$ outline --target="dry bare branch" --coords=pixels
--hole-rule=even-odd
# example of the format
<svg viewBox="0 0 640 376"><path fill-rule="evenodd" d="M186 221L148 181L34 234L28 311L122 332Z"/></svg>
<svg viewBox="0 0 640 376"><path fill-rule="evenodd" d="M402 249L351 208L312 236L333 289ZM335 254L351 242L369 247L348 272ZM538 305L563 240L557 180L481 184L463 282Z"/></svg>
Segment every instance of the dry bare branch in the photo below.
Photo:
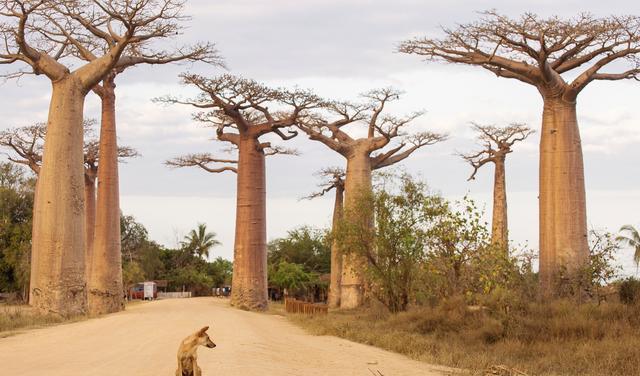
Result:
<svg viewBox="0 0 640 376"><path fill-rule="evenodd" d="M578 94L589 82L599 79L604 80L637 79L640 72L638 57L640 53L640 16L613 16L605 18L596 18L586 12L568 20L557 17L542 18L530 12L514 20L491 9L481 13L481 19L477 22L460 25L455 29L443 28L444 38L439 39L423 37L405 41L398 47L400 52L424 56L428 60L438 60L455 63L481 66L499 76L516 79L536 86L545 95L553 95L574 101ZM602 72L603 67L618 61L622 67L626 61L628 67L621 72ZM582 71L575 70L582 67Z"/></svg>
<svg viewBox="0 0 640 376"><path fill-rule="evenodd" d="M227 74L212 78L208 78L193 74L185 73L181 75L183 84L196 87L201 91L195 98L185 100L169 96L153 99L157 102L169 104L183 104L206 110L194 114L194 120L215 126L219 140L228 142L237 145L241 135L256 139L269 133L274 133L284 140L289 140L298 134L293 128L301 119L310 117L309 111L322 105L321 99L309 91L296 89L270 88L255 81Z"/></svg>
<svg viewBox="0 0 640 376"><path fill-rule="evenodd" d="M201 153L197 154L190 154L172 159L165 162L165 165L175 168L188 167L198 167L210 173L219 173L229 171L237 173L237 168L238 160L232 159L225 159L217 158L208 153ZM220 164L224 166L213 167Z"/></svg>
<svg viewBox="0 0 640 376"><path fill-rule="evenodd" d="M500 161L504 161L505 156L512 152L512 147L516 142L523 141L535 132L526 125L519 123L513 123L508 126L503 127L499 127L492 125L482 125L475 123L471 123L478 134L478 139L484 148L478 151L465 154L458 155L468 162L474 169L467 181L474 180L479 168L488 163L495 163Z"/></svg>
<svg viewBox="0 0 640 376"><path fill-rule="evenodd" d="M325 168L314 174L323 180L317 186L322 189L302 198L309 200L323 196L330 191L339 187L344 188L346 174L343 168L335 167L328 167L330 168Z"/></svg>

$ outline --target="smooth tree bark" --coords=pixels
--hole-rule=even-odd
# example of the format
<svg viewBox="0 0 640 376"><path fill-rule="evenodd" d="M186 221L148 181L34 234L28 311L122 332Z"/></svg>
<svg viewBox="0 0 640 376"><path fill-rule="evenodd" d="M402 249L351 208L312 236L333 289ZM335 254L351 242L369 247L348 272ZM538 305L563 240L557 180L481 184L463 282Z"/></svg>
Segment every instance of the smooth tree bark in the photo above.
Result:
<svg viewBox="0 0 640 376"><path fill-rule="evenodd" d="M11 150L12 154L7 154L8 159L12 162L28 166L36 176L36 189L33 196L37 196L37 182L41 167L43 146L46 134L46 125L40 123L29 126L20 127L0 132L0 146ZM96 197L96 190L95 185L98 172L98 163L99 159L98 150L98 140L93 138L93 132L94 120L83 121L84 135L89 138L84 143L84 180L86 247L85 246L86 275L89 276L92 254L92 245L95 229ZM118 147L117 152L117 158L121 161L138 155L136 151L129 147ZM32 268L39 263L33 261L37 257L37 253L32 256ZM33 222L37 220L36 210L34 206ZM38 274L32 271L32 275Z"/></svg>
<svg viewBox="0 0 640 376"><path fill-rule="evenodd" d="M613 16L606 18L596 18L584 13L572 19L544 18L528 13L516 20L488 10L478 22L460 25L455 29L444 29L445 37L441 39L420 38L403 42L400 47L401 52L420 55L432 60L479 66L485 68L500 77L512 78L536 87L544 102L541 128L539 181L540 271L541 292L547 297L562 291L561 285L570 281L573 273L586 267L589 258L583 157L576 108L577 96L591 81L637 79L640 72L640 16ZM612 66L611 70L604 72L606 66Z"/></svg>
<svg viewBox="0 0 640 376"><path fill-rule="evenodd" d="M101 126L101 140L88 140L84 146L85 182L85 211L86 233L86 251L85 255L86 265L85 273L89 290L88 297L88 314L95 315L113 312L123 304L121 295L114 297L115 289L121 287L118 291L122 291L121 284L122 284L120 243L119 239L113 243L111 248L103 246L101 242L103 238L98 235L104 230L100 220L104 219L105 210L98 205L103 204L100 200L100 175L112 176L113 166L109 166L112 157L99 150L104 138L105 121L110 121L103 112ZM138 156L138 152L128 146L116 147L115 154L116 163ZM96 280L111 288L110 290L101 290L100 295L95 292ZM112 304L106 306L113 310L100 310L95 307L105 307L104 301ZM92 133L91 126L85 128L85 134ZM108 207L106 212L114 210L114 208ZM117 261L114 258L115 254L120 257ZM115 210L119 211L119 205L116 205ZM114 193L118 193L117 186ZM117 234L121 232L118 227ZM106 175L102 170L107 170ZM119 225L119 219L115 222ZM117 165L114 170L117 172ZM107 190L108 193L114 190ZM96 191L96 182L98 186ZM110 282L101 282L106 280Z"/></svg>
<svg viewBox="0 0 640 376"><path fill-rule="evenodd" d="M342 259L343 255L341 251L339 242L335 237L335 232L343 218L344 206L345 172L342 168L333 167L321 170L318 174L324 180L321 185L322 190L305 197L311 199L323 196L332 190L335 190L334 208L332 218L332 234L334 234L331 246L331 257L330 284L328 298L328 307L337 309L340 305L342 274Z"/></svg>
<svg viewBox="0 0 640 376"><path fill-rule="evenodd" d="M96 182L98 170L96 165L91 166L85 166L85 176L84 180L85 184L84 192L85 200L85 229L86 233L85 237L86 241L85 252L85 274L88 282L91 275L91 270L93 262L93 248L96 219Z"/></svg>
<svg viewBox="0 0 640 376"><path fill-rule="evenodd" d="M324 106L328 113L307 118L297 126L308 135L310 139L319 141L344 157L347 161L344 190L344 221L365 226L373 226L373 218L356 218L358 201L372 192L371 174L373 170L389 166L404 160L419 148L445 140L446 135L430 132L424 132L402 136L401 129L420 116L420 111L401 118L385 115L385 107L388 103L399 99L400 93L394 89L386 88L363 93L366 103L356 105L343 102L328 103ZM366 265L366 260L347 250L342 250L343 254L340 296L340 307L349 309L360 306L364 302L365 283L361 271ZM362 125L367 135L363 137L352 136L343 129L350 124ZM396 138L400 138L400 142L387 150L383 151ZM338 116L336 120L327 119Z"/></svg>
<svg viewBox="0 0 640 376"><path fill-rule="evenodd" d="M507 154L513 152L512 147L516 142L523 141L534 132L526 125L514 123L506 127L486 126L473 123L473 128L479 133L478 138L484 148L479 151L461 155L474 169L468 180L474 180L479 168L488 163L493 163L495 168L494 175L492 225L491 239L493 244L501 249L508 255L509 251L507 202L505 162Z"/></svg>
<svg viewBox="0 0 640 376"><path fill-rule="evenodd" d="M1 0L0 4L1 28L3 43L0 52L0 64L24 63L36 74L44 74L53 83L42 168L40 172L32 246L38 256L31 288L31 302L37 312L67 315L85 314L87 310L87 292L85 270L85 242L83 177L83 139L82 124L85 95L112 70L129 45L175 34L175 19L180 17L183 2L175 0L144 1L112 0L108 1L94 0L83 2L62 2L15 0ZM71 30L89 45L93 46L90 36L110 38L115 42L93 61L74 65L73 71L63 62L77 47L60 29ZM18 71L6 76L17 77L27 71Z"/></svg>
<svg viewBox="0 0 640 376"><path fill-rule="evenodd" d="M194 115L196 120L211 124L215 127L218 140L230 143L238 150L237 171L237 200L233 274L231 304L237 307L250 310L265 310L267 306L266 205L265 155L289 151L272 147L270 142L264 142L259 139L263 136L272 133L285 140L295 137L298 133L291 129L311 109L320 105L321 100L310 92L299 90L271 89L253 81L229 75L224 75L210 79L198 75L182 74L182 79L184 84L196 87L200 90L199 96L191 100L181 100L167 96L156 100L167 103L181 103L208 110ZM269 106L277 107L277 111L270 111Z"/></svg>
<svg viewBox="0 0 640 376"><path fill-rule="evenodd" d="M140 65L162 65L181 61L202 62L219 66L224 65L213 44L207 43L176 47L171 50L161 50L151 42L157 38L167 39L180 34L185 28L179 23L187 19L182 13L183 0L165 0L164 4L169 11L162 11L157 15L163 20L153 31L152 37L133 41L119 57L112 70L96 85L91 89L102 99L102 115L100 137L100 150L102 165L98 177L96 225L94 245L95 249L92 265L89 266L91 278L87 278L88 286L88 310L91 316L119 311L124 309L122 278L120 231L119 186L116 122L116 77L128 69ZM98 32L92 33L92 44L87 44L85 35L77 35L64 24L53 20L59 36L65 39L74 49L74 56L87 62L92 62L115 47L120 42L110 33ZM76 19L75 14L67 7L63 7L66 16ZM145 1L132 5L144 12Z"/></svg>
<svg viewBox="0 0 640 376"><path fill-rule="evenodd" d="M92 258L89 264L88 285L88 310L90 315L97 315L119 311L124 308L121 252L118 156L117 151L115 77L113 71L104 78L101 85L96 85L93 89L101 99L101 120L99 149L100 167L98 171L97 214L95 221L95 232L92 244Z"/></svg>

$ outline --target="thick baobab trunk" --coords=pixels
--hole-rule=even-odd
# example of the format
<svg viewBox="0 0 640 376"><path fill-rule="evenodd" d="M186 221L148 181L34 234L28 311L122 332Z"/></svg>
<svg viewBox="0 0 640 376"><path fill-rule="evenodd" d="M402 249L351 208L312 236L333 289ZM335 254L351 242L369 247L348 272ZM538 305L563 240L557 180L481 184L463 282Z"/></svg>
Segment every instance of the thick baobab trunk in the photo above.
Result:
<svg viewBox="0 0 640 376"><path fill-rule="evenodd" d="M90 280L91 268L93 253L93 243L95 228L96 204L96 200L95 177L92 172L86 172L84 180L85 184L84 195L85 193L85 241L85 277L87 282Z"/></svg>
<svg viewBox="0 0 640 376"><path fill-rule="evenodd" d="M263 310L267 308L267 263L266 240L266 208L265 155L258 147L257 139L242 137L239 143L239 158L237 172L237 200L233 274L232 285L231 304L239 308L251 310Z"/></svg>
<svg viewBox="0 0 640 376"><path fill-rule="evenodd" d="M94 253L91 264L91 271L88 283L88 305L90 315L96 315L120 311L124 308L123 293L120 224L118 156L116 129L115 98L115 86L111 77L104 81L101 97L102 103L102 112L99 153L97 208L93 249Z"/></svg>
<svg viewBox="0 0 640 376"><path fill-rule="evenodd" d="M495 167L493 201L492 224L492 243L504 250L505 253L508 253L508 230L507 207L506 189L505 166L505 157L501 156L494 163Z"/></svg>
<svg viewBox="0 0 640 376"><path fill-rule="evenodd" d="M588 260L588 246L586 216L586 201L582 150L576 114L576 104L555 98L545 98L540 147L540 190L539 194L540 206L540 281L543 294L547 295L552 294L559 272L565 269L569 273L585 265Z"/></svg>
<svg viewBox="0 0 640 376"><path fill-rule="evenodd" d="M328 299L328 304L330 308L336 308L340 306L341 285L342 271L342 254L340 251L338 241L334 240L332 241L331 252L331 264L330 285ZM344 187L338 183L335 188L336 192L332 224L332 231L335 231L343 215L343 205Z"/></svg>
<svg viewBox="0 0 640 376"><path fill-rule="evenodd" d="M33 243L35 258L34 274L31 287L32 304L39 313L54 313L66 316L86 313L85 251L83 141L83 107L85 94L77 81L70 77L54 82L49 114L42 166L39 177Z"/></svg>
<svg viewBox="0 0 640 376"><path fill-rule="evenodd" d="M356 149L352 155L347 159L347 166L345 182L345 222L352 223L356 223L363 226L372 226L372 218L363 218L355 208L361 204L360 200L372 192L371 173L371 162L368 152ZM363 270L366 266L366 261L361 256L351 253L343 256L340 298L340 307L348 309L360 306L364 300L364 283L362 275Z"/></svg>

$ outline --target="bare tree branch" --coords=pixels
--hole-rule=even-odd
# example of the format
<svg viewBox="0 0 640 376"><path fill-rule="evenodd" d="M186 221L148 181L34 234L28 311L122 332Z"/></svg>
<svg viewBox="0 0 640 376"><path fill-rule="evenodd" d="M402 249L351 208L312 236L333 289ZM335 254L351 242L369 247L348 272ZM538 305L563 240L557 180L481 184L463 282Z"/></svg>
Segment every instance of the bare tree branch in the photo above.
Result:
<svg viewBox="0 0 640 376"><path fill-rule="evenodd" d="M312 115L310 111L323 105L322 100L310 91L297 89L291 90L280 88L270 88L255 81L227 74L211 78L185 73L181 75L183 84L196 87L201 91L195 98L185 100L169 96L153 99L157 102L169 104L182 104L209 110L195 113L194 120L214 126L219 140L238 145L242 137L256 139L272 132L284 140L288 140L299 134L292 127L296 125L303 119L309 119ZM282 149L275 149L274 154L282 154ZM261 150L267 150L266 146Z"/></svg>
<svg viewBox="0 0 640 376"><path fill-rule="evenodd" d="M526 125L519 123L513 123L508 126L503 127L499 127L492 125L481 125L476 123L472 123L474 129L478 134L478 139L484 148L475 152L465 154L459 153L458 155L468 162L474 169L468 181L474 180L479 169L484 165L488 163L498 163L504 160L505 156L512 152L512 146L517 142L523 141L535 132Z"/></svg>
<svg viewBox="0 0 640 376"><path fill-rule="evenodd" d="M479 22L459 25L455 30L443 28L445 37L441 39L419 38L402 42L399 48L400 52L424 56L428 60L440 60L448 62L481 66L499 76L516 79L537 86L543 95L556 95L572 102L581 90L594 79L637 79L638 69L637 59L640 54L640 16L614 16L606 18L596 18L586 12L570 19L552 17L544 19L532 13L526 13L515 20L491 10L482 12ZM632 63L633 67L620 72L602 73L601 69L615 61ZM573 81L567 82L562 75L570 71ZM581 72L574 72L578 67L587 67Z"/></svg>
<svg viewBox="0 0 640 376"><path fill-rule="evenodd" d="M0 132L0 147L11 149L14 154L8 154L9 160L15 163L23 164L27 166L37 175L39 172L42 160L43 147L46 135L46 123L36 123L36 124L28 126L14 128ZM84 120L85 135L88 136L84 144L84 157L85 171L92 171L97 173L99 162L99 155L98 151L99 141L95 138L93 128L97 122L93 119L88 119ZM118 147L118 157L121 163L126 159L139 156L138 152L133 148L126 146Z"/></svg>
<svg viewBox="0 0 640 376"><path fill-rule="evenodd" d="M329 167L319 171L314 174L323 180L317 186L322 189L302 198L309 200L323 196L327 193L334 189L339 188L344 188L346 174L343 168L336 167Z"/></svg>
<svg viewBox="0 0 640 376"><path fill-rule="evenodd" d="M190 154L172 159L165 162L165 165L175 168L188 167L198 167L210 173L219 173L229 171L237 173L237 168L238 160L217 158L208 153L202 153L198 154ZM223 164L223 166L217 167L211 165Z"/></svg>

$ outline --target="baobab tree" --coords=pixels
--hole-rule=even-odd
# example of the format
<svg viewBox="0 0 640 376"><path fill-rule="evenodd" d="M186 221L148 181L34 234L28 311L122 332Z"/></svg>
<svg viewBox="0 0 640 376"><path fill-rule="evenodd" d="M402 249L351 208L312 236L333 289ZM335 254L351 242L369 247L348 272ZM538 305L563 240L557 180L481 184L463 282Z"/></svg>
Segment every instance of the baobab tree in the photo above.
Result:
<svg viewBox="0 0 640 376"><path fill-rule="evenodd" d="M56 313L62 315L85 314L87 305L87 292L84 268L84 198L81 193L83 184L82 123L85 96L112 70L129 45L170 37L176 34L176 21L180 20L184 0L91 0L74 2L23 0L0 0L0 30L3 42L0 48L0 64L24 64L32 71L22 69L7 75L13 77L26 73L44 74L53 83L43 162L38 182L38 202L34 205L39 214L34 222L32 245L39 257L32 270L35 274L31 288L31 303L37 311ZM91 46L95 37L107 36L116 42L91 62L80 63L70 57L77 46L61 35L56 24L63 25L66 30L73 30L73 35L87 35L78 39Z"/></svg>
<svg viewBox="0 0 640 376"><path fill-rule="evenodd" d="M105 253L109 254L115 252L120 255L119 246L105 250L102 248L96 248L95 244L100 244L99 220L101 212L98 207L100 192L100 182L99 178L102 174L100 172L104 167L99 150L100 141L96 139L91 139L85 142L84 151L85 183L85 211L86 241L85 270L87 281L95 280L92 273L105 273L104 269L112 271L112 274L121 278L121 261L116 263L114 260L103 268L98 267L104 263ZM136 150L127 146L118 146L116 152L117 162L123 163L125 159L139 156ZM90 288L88 302L88 312L93 315L110 312L106 310L101 310L98 308L106 306L101 304L96 304L95 299L92 303L91 295L92 291ZM106 294L97 294L104 299ZM107 306L114 307L115 303ZM96 182L98 188L96 193ZM85 129L85 136L88 132ZM93 286L88 282L89 287ZM119 202L117 208L119 212ZM118 218L117 223L121 223ZM111 298L117 301L119 299Z"/></svg>
<svg viewBox="0 0 640 376"><path fill-rule="evenodd" d="M296 136L297 132L290 127L297 125L301 118L308 116L308 111L321 105L321 100L311 92L299 90L272 89L254 81L233 76L228 74L209 79L201 76L190 74L181 74L182 83L201 90L197 97L189 100L167 97L156 99L161 102L184 104L208 110L194 114L195 119L215 127L217 139L231 144L238 151L238 160L231 166L237 173L237 202L232 291L231 301L234 306L251 310L264 310L267 306L266 200L265 171L265 155L270 154L279 154L286 150L273 148L270 142L261 141L260 138L268 134L275 134L283 140L288 140ZM202 166L193 160L193 165Z"/></svg>
<svg viewBox="0 0 640 376"><path fill-rule="evenodd" d="M345 171L341 168L333 167L320 170L318 174L323 180L320 186L321 190L306 197L308 199L313 199L323 196L333 190L335 190L335 196L333 213L332 218L332 232L333 234L343 217L343 210L345 179ZM342 272L342 259L343 255L340 251L339 247L339 243L334 236L332 240L331 253L330 287L329 286L328 303L329 307L337 309L340 305L340 291Z"/></svg>
<svg viewBox="0 0 640 376"><path fill-rule="evenodd" d="M28 166L35 175L37 181L41 168L43 146L46 134L46 124L38 123L33 125L6 130L0 133L0 146L11 150L6 156L12 162ZM99 158L98 149L98 140L90 137L84 144L84 186L85 208L85 234L86 240L85 255L86 273L90 272L92 261L93 248L92 247L95 230L96 192L95 186L97 174L99 170L98 165ZM122 161L127 158L138 156L137 152L132 148L124 146L117 149L118 160ZM93 136L94 119L84 120L84 136ZM37 258L37 254L32 254L32 261ZM37 216L34 206L34 222ZM37 196L37 185L33 196Z"/></svg>
<svg viewBox="0 0 640 376"><path fill-rule="evenodd" d="M349 214L355 212L354 208L361 196L370 194L372 189L371 174L373 170L389 166L404 160L421 147L434 144L446 139L446 135L432 132L423 132L407 135L402 134L403 129L423 113L416 112L404 117L396 117L385 114L385 108L389 103L399 99L401 93L391 88L386 88L369 91L363 95L367 102L362 104L354 104L343 102L326 103L324 107L327 113L310 116L297 126L308 135L310 139L319 141L346 158L344 220L348 222L362 222L363 227L372 225L372 218L351 218ZM359 271L365 261L348 252L343 252L340 297L340 308L353 308L362 304L364 296L364 282ZM352 136L344 130L346 125L360 125L366 133L363 137ZM401 139L399 143L384 151L382 150L397 138Z"/></svg>
<svg viewBox="0 0 640 376"><path fill-rule="evenodd" d="M99 149L101 168L98 173L97 205L94 247L97 259L91 263L93 269L88 280L88 309L90 314L96 315L118 311L123 308L121 253L118 157L116 122L116 78L130 68L140 65L162 65L186 61L207 63L221 67L222 61L213 43L201 43L191 46L183 46L168 50L159 49L147 40L140 40L131 43L120 56L113 68L92 90L101 99L101 120ZM93 43L86 43L86 35L76 33L52 18L52 22L57 28L57 36L64 39L73 47L75 56L86 62L93 62L116 46L119 42L108 32L94 32L90 37ZM173 13L163 14L174 33L157 36L166 39L181 33L184 28L181 22L188 19L177 8ZM68 18L79 20L77 14L71 5L63 3L59 6L62 13ZM182 3L175 2L174 6L179 7Z"/></svg>
<svg viewBox="0 0 640 376"><path fill-rule="evenodd" d="M477 131L479 140L483 148L480 151L459 155L473 167L473 171L468 180L474 180L479 169L487 163L493 163L495 168L494 175L492 224L491 242L508 254L508 226L506 180L505 163L507 154L513 152L512 147L516 142L523 141L534 132L529 127L523 124L514 123L505 127L499 127L488 125L473 124L473 128Z"/></svg>
<svg viewBox="0 0 640 376"><path fill-rule="evenodd" d="M454 29L443 29L445 38L419 38L403 42L399 48L401 52L423 56L430 61L442 61L482 67L500 77L515 79L536 87L544 102L541 128L539 181L540 219L540 275L541 289L545 295L552 294L564 270L570 273L585 266L589 257L583 158L576 110L577 96L590 82L637 79L640 72L640 16L614 16L606 18L596 18L588 14L583 14L571 19L552 17L544 19L528 12L516 20L492 11L486 11L478 22L460 25Z"/></svg>

